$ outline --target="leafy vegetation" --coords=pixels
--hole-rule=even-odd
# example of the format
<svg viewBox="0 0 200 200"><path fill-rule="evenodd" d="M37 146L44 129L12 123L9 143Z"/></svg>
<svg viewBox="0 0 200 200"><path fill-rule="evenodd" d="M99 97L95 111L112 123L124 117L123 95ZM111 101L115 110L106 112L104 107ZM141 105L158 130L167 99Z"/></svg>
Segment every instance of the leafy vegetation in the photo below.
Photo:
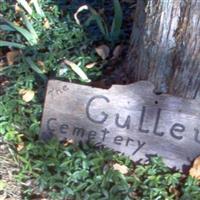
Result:
<svg viewBox="0 0 200 200"><path fill-rule="evenodd" d="M121 31L123 15L121 6L119 0L113 0L114 11L114 15L111 27L110 29L109 26L105 19L93 8L90 6L83 6L78 9L77 14L81 11L83 10L87 10L88 9L91 13L92 14L89 18L84 24L85 26L89 26L92 21L95 21L98 27L105 39L106 40L112 43L113 46L119 39ZM79 25L80 23L76 16L75 18L77 19Z"/></svg>
<svg viewBox="0 0 200 200"><path fill-rule="evenodd" d="M68 4L68 10L60 10L59 6L53 1L40 1L40 4L27 4L26 0L20 1L17 8L15 3L1 2L0 9L3 14L0 18L0 39L1 53L7 55L7 52L17 52L15 59L11 64L3 66L0 70L0 75L5 78L6 86L1 89L0 104L0 134L7 143L10 144L10 149L13 153L13 158L18 163L20 170L16 177L23 187L23 199L32 199L35 195L39 198L44 197L57 200L62 199L95 199L102 200L141 199L145 200L154 199L189 199L200 200L200 189L198 181L177 172L172 171L164 165L161 159L156 157L151 160L150 164L146 165L136 165L126 157L112 153L112 151L95 148L89 145L76 145L65 143L60 144L57 140L53 140L46 144L39 141L38 136L46 83L49 78L57 78L72 81L79 80L80 84L84 81L63 61L65 58L79 64L79 68L92 80L96 80L101 74L102 63L100 61L98 67L94 67L90 69L83 67L88 63L96 62L98 58L94 50L94 42L96 38L89 37L84 27L79 26L74 20L70 10L72 8ZM121 7L118 1L114 1L114 15L111 32L108 31L108 27L101 30L104 38L113 44L118 41L121 29L122 17ZM114 162L127 166L129 170L127 174L123 174L119 171L113 169ZM34 97L29 101L25 101L22 97L21 90L26 90L33 91ZM104 23L96 11L93 11L93 17L95 12L95 18L100 28ZM0 190L4 189L5 185L3 180L0 180Z"/></svg>

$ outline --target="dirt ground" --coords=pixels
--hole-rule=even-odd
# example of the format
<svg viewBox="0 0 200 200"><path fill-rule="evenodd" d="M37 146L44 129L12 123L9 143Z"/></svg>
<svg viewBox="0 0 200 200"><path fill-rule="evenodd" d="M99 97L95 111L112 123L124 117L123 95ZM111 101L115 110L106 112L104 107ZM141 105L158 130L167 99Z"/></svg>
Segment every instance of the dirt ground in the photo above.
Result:
<svg viewBox="0 0 200 200"><path fill-rule="evenodd" d="M12 152L11 148L9 148L8 144L5 144L0 137L0 200L21 200L21 190L20 186L16 181L14 177L18 172L18 168L16 163L13 160L12 156Z"/></svg>

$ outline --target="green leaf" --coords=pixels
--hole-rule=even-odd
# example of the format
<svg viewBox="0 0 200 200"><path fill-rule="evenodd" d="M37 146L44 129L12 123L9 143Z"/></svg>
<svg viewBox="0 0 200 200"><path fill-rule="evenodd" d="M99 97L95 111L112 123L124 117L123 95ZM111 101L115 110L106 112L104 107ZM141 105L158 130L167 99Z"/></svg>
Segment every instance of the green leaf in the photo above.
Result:
<svg viewBox="0 0 200 200"><path fill-rule="evenodd" d="M107 26L105 22L101 16L96 12L96 10L91 7L89 7L90 10L93 16L93 18L96 22L101 32L106 38L109 37L109 34Z"/></svg>
<svg viewBox="0 0 200 200"><path fill-rule="evenodd" d="M13 42L4 41L0 40L0 47L7 46L9 47L22 48L20 49L25 48L25 46L21 44Z"/></svg>
<svg viewBox="0 0 200 200"><path fill-rule="evenodd" d="M101 193L96 192L98 193L93 193L90 195L90 199L97 199L101 197L102 196Z"/></svg>
<svg viewBox="0 0 200 200"><path fill-rule="evenodd" d="M27 28L35 39L37 41L38 40L38 36L35 30L32 25L32 24L25 15L21 16L23 17L23 21L25 24Z"/></svg>
<svg viewBox="0 0 200 200"><path fill-rule="evenodd" d="M0 19L1 19L5 22L10 26L16 30L17 31L24 36L31 46L32 45L36 45L37 43L37 38L30 32L25 29L18 26L2 17L0 17Z"/></svg>
<svg viewBox="0 0 200 200"><path fill-rule="evenodd" d="M65 187L64 190L65 192L66 190L66 194L69 195L74 195L74 191L70 188L69 187Z"/></svg>
<svg viewBox="0 0 200 200"><path fill-rule="evenodd" d="M76 192L82 191L87 187L87 183L83 183L79 185L76 187L75 193Z"/></svg>
<svg viewBox="0 0 200 200"><path fill-rule="evenodd" d="M111 32L111 36L112 40L117 40L119 37L121 29L123 16L122 10L119 0L113 0L114 7L114 11L115 15L112 23Z"/></svg>
<svg viewBox="0 0 200 200"><path fill-rule="evenodd" d="M11 27L7 25L3 25L5 24L1 25L0 24L0 29L4 31L12 32L16 30Z"/></svg>
<svg viewBox="0 0 200 200"><path fill-rule="evenodd" d="M40 17L45 17L45 15L37 0L34 0L33 3L34 6L38 15L42 16Z"/></svg>
<svg viewBox="0 0 200 200"><path fill-rule="evenodd" d="M26 0L17 0L17 1L28 13L28 14L32 15L33 11L32 8L31 8Z"/></svg>
<svg viewBox="0 0 200 200"><path fill-rule="evenodd" d="M4 190L6 188L7 184L5 181L1 180L0 181L0 190Z"/></svg>

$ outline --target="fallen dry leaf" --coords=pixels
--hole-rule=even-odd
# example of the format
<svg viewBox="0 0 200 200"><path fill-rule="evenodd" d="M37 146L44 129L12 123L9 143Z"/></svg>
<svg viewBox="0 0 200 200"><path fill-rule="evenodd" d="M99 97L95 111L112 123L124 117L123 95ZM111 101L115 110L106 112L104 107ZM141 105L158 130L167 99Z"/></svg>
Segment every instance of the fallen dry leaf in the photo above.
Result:
<svg viewBox="0 0 200 200"><path fill-rule="evenodd" d="M16 145L18 146L16 147L18 152L22 150L24 147L24 143L23 142Z"/></svg>
<svg viewBox="0 0 200 200"><path fill-rule="evenodd" d="M87 69L90 69L94 67L97 63L95 62L91 63L90 63L85 66Z"/></svg>
<svg viewBox="0 0 200 200"><path fill-rule="evenodd" d="M104 60L109 56L110 52L110 48L106 45L101 45L95 48L97 54Z"/></svg>
<svg viewBox="0 0 200 200"><path fill-rule="evenodd" d="M0 59L0 68L6 66L7 64L8 63L4 60L6 59Z"/></svg>
<svg viewBox="0 0 200 200"><path fill-rule="evenodd" d="M127 174L128 172L128 167L124 165L121 165L117 163L113 165L113 169L118 171L123 174Z"/></svg>
<svg viewBox="0 0 200 200"><path fill-rule="evenodd" d="M189 172L189 175L192 176L192 177L197 179L200 180L200 156L198 157L194 160L194 161L193 165Z"/></svg>
<svg viewBox="0 0 200 200"><path fill-rule="evenodd" d="M13 23L17 26L21 26L22 20L22 18L18 18L20 19L16 19Z"/></svg>
<svg viewBox="0 0 200 200"><path fill-rule="evenodd" d="M44 23L43 25L45 29L49 29L50 28L50 24L47 18L45 18Z"/></svg>
<svg viewBox="0 0 200 200"><path fill-rule="evenodd" d="M18 4L15 4L15 13L17 14L21 12L21 9Z"/></svg>
<svg viewBox="0 0 200 200"><path fill-rule="evenodd" d="M75 20L78 25L80 25L80 22L78 18L78 14L84 10L89 10L89 7L86 5L82 5L84 6L79 7L77 11L75 12L74 17Z"/></svg>
<svg viewBox="0 0 200 200"><path fill-rule="evenodd" d="M63 145L65 146L63 147L65 147L71 144L74 144L74 141L71 139L67 140L66 140Z"/></svg>
<svg viewBox="0 0 200 200"><path fill-rule="evenodd" d="M169 192L175 196L175 199L179 199L181 193L179 192L181 191L177 190L179 189L173 186L170 186L169 188Z"/></svg>
<svg viewBox="0 0 200 200"><path fill-rule="evenodd" d="M3 192L2 196L1 194L0 196L0 200L4 200L7 199L7 195L6 192Z"/></svg>
<svg viewBox="0 0 200 200"><path fill-rule="evenodd" d="M117 45L113 51L113 55L111 59L113 60L114 59L118 59L120 55L121 55L123 50L123 46L121 45Z"/></svg>
<svg viewBox="0 0 200 200"><path fill-rule="evenodd" d="M35 92L31 90L21 89L19 92L20 95L22 95L22 99L26 102L30 102L34 97L35 96Z"/></svg>
<svg viewBox="0 0 200 200"><path fill-rule="evenodd" d="M66 65L67 65L71 67L71 68L75 73L79 75L80 78L86 82L90 82L91 81L87 76L83 70L79 67L79 63L78 65L73 62L66 59L63 61Z"/></svg>
<svg viewBox="0 0 200 200"><path fill-rule="evenodd" d="M40 67L43 73L44 72L45 74L46 70L46 67L43 61L39 60L38 59L37 63Z"/></svg>
<svg viewBox="0 0 200 200"><path fill-rule="evenodd" d="M20 55L20 51L11 51L7 53L6 56L8 64L9 65L13 65L16 60L16 58Z"/></svg>

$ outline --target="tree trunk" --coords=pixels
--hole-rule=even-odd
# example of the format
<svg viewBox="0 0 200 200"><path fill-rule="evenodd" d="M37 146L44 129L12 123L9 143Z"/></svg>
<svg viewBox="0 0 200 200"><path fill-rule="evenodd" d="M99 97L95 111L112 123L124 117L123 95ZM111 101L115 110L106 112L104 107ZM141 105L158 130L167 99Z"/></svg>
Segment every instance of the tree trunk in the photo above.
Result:
<svg viewBox="0 0 200 200"><path fill-rule="evenodd" d="M133 82L141 80L148 80L154 83L156 88L155 92L160 93L169 93L177 96L200 99L200 0L148 0L146 6L144 0L138 0L136 10L135 21L133 27L130 47L124 67L129 80Z"/></svg>

